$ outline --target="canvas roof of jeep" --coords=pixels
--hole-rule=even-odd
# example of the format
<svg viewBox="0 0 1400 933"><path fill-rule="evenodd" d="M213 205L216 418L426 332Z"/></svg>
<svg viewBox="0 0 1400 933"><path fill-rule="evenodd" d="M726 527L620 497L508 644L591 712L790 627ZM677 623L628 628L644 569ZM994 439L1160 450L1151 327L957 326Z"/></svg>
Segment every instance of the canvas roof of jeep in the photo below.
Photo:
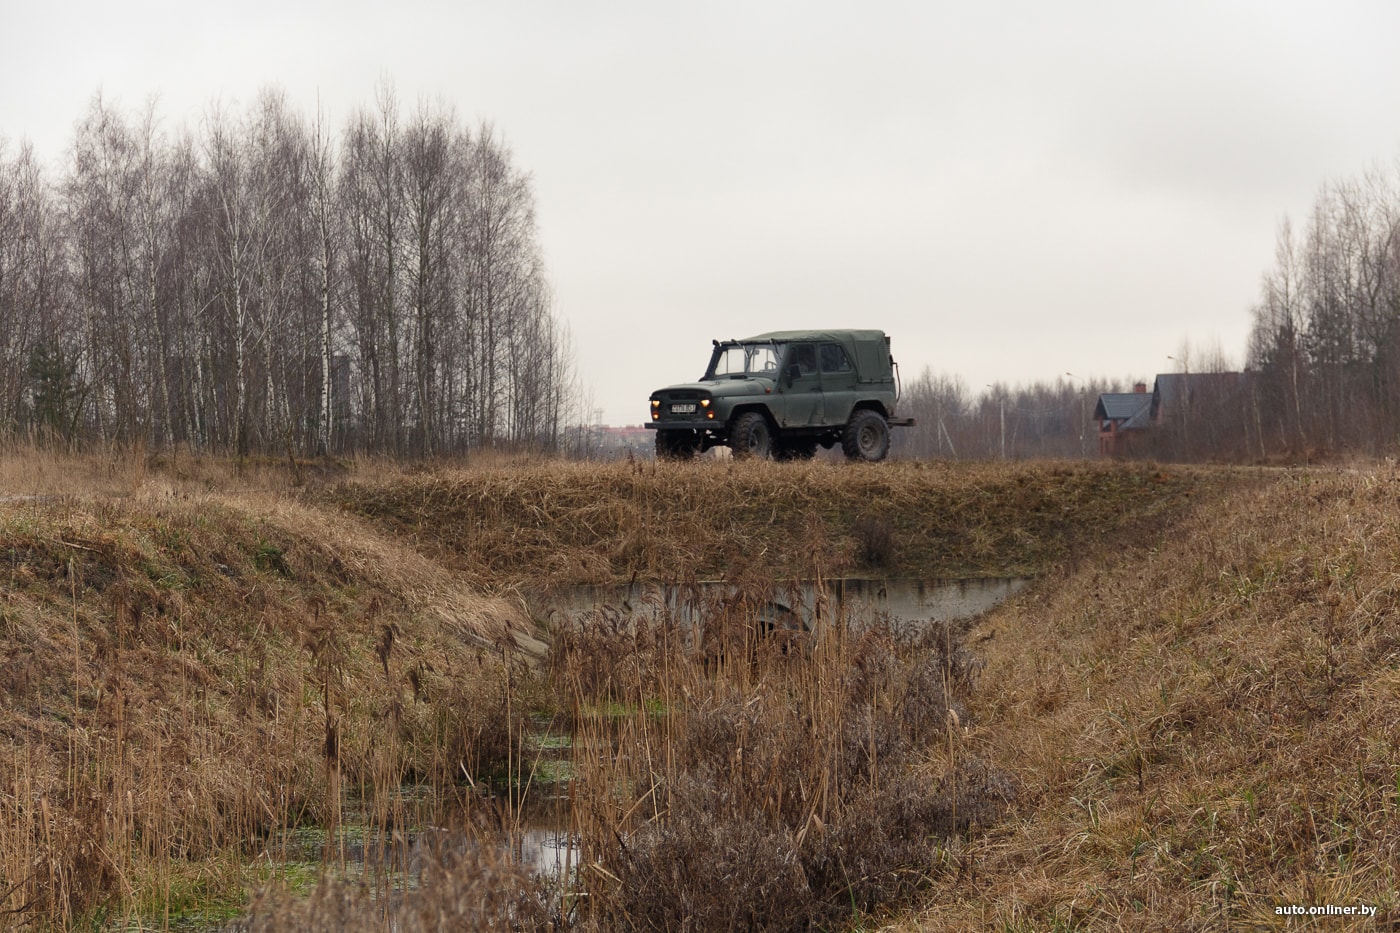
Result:
<svg viewBox="0 0 1400 933"><path fill-rule="evenodd" d="M810 331L804 330L773 331L746 338L737 342L743 343L769 341L787 342L796 341L819 341L844 342L853 340L860 341L879 341L883 346L886 335L882 330L857 330Z"/></svg>
<svg viewBox="0 0 1400 933"><path fill-rule="evenodd" d="M886 334L883 330L865 329L845 330L817 331L794 330L768 332L736 342L745 343L770 341L781 342L806 341L841 343L853 354L861 382L877 382L891 378L891 368Z"/></svg>

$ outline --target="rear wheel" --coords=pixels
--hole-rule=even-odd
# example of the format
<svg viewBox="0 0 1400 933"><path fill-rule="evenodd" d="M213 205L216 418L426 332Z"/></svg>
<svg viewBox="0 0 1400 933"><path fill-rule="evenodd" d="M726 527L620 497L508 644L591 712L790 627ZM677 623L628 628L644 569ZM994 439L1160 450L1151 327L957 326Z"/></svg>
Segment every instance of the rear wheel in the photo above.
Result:
<svg viewBox="0 0 1400 933"><path fill-rule="evenodd" d="M771 428L762 414L757 412L748 412L738 416L734 421L729 433L729 445L736 459L767 459L773 451L773 438Z"/></svg>
<svg viewBox="0 0 1400 933"><path fill-rule="evenodd" d="M873 462L883 460L888 452L890 442L889 425L879 412L863 409L854 413L843 432L842 441L843 451L847 458Z"/></svg>

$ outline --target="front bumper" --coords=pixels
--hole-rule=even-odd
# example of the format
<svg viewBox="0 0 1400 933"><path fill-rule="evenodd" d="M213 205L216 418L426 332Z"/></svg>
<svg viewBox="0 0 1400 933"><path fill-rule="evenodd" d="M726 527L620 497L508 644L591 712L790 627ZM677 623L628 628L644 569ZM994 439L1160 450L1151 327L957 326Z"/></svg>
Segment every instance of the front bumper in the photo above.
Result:
<svg viewBox="0 0 1400 933"><path fill-rule="evenodd" d="M717 420L671 419L659 419L647 423L643 426L648 429L659 430L686 430L707 433L715 433L723 430L725 424Z"/></svg>

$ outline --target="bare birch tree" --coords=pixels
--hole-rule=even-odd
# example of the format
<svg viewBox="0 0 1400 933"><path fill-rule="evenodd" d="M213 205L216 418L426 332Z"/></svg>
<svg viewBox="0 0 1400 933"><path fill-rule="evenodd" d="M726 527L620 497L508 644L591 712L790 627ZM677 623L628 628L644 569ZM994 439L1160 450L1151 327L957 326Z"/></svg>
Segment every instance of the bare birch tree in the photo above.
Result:
<svg viewBox="0 0 1400 933"><path fill-rule="evenodd" d="M242 456L258 451L327 454L335 450L434 455L476 445L557 440L571 378L568 344L550 306L547 277L539 255L530 182L489 127L473 133L459 126L450 109L421 107L406 123L387 83L371 108L353 115L335 145L320 115L309 125L274 88L263 92L246 112L214 105L196 132L164 133L153 102L131 119L99 94L78 126L59 187L51 187L27 149L15 159L0 151L0 432L61 422L65 434L230 451Z"/></svg>

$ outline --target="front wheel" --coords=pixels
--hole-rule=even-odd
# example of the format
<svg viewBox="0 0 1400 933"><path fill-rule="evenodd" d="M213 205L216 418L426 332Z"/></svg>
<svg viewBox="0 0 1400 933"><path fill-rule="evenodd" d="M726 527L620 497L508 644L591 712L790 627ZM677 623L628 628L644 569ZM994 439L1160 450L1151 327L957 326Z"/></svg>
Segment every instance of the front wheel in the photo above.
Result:
<svg viewBox="0 0 1400 933"><path fill-rule="evenodd" d="M747 412L736 418L729 432L729 445L736 459L765 459L770 456L773 446L772 431L767 421L760 412Z"/></svg>
<svg viewBox="0 0 1400 933"><path fill-rule="evenodd" d="M850 459L859 459L871 462L881 461L887 456L890 442L889 426L884 417L875 411L863 409L854 413L844 430L842 438L842 447L846 457Z"/></svg>

